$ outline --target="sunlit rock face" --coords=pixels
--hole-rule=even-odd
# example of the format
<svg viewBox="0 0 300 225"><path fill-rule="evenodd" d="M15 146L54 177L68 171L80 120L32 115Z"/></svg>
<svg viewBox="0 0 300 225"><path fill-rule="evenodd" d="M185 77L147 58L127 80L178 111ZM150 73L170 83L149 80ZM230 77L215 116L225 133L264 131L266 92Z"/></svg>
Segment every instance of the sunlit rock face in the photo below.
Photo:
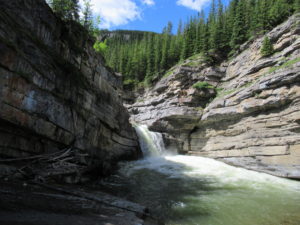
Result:
<svg viewBox="0 0 300 225"><path fill-rule="evenodd" d="M4 157L24 157L51 152L71 145L88 155L81 161L86 166L90 161L99 168L100 174L110 171L112 162L125 158L131 159L136 157L139 153L137 137L128 120L129 115L123 106L120 95L121 79L103 65L103 58L92 49L93 43L78 24L72 23L65 23L55 16L44 0L18 0L14 1L0 1L0 92L0 155Z"/></svg>
<svg viewBox="0 0 300 225"><path fill-rule="evenodd" d="M132 120L146 124L153 130L165 133L165 138L170 147L187 154L216 158L232 164L281 176L300 179L300 27L299 23L300 15L296 14L267 34L274 46L275 52L271 57L262 57L260 53L263 37L258 38L243 45L235 56L231 60L212 67L204 63L199 56L173 68L168 76L160 80L155 86L138 99L135 104L129 106ZM216 88L197 89L192 86L198 82L206 82Z"/></svg>

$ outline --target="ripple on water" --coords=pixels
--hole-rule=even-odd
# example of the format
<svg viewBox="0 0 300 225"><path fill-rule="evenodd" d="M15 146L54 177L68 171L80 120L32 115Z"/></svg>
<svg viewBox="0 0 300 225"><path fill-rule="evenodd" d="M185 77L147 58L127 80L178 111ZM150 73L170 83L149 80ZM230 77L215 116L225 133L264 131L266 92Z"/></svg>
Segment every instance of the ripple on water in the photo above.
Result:
<svg viewBox="0 0 300 225"><path fill-rule="evenodd" d="M123 197L128 197L132 200L146 205L159 217L165 220L167 224L172 225L180 224L181 225L242 225L300 225L300 183L295 181L279 178L266 174L230 166L226 164L212 159L189 156L166 156L164 157L150 157L139 161L122 164L118 179L123 181Z"/></svg>

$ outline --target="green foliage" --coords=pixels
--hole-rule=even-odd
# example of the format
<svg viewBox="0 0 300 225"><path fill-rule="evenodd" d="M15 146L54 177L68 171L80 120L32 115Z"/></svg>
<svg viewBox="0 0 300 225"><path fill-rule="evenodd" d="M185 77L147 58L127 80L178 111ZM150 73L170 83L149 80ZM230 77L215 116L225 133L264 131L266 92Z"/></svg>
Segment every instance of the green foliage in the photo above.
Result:
<svg viewBox="0 0 300 225"><path fill-rule="evenodd" d="M127 89L132 89L138 85L140 83L136 80L132 79L127 79L123 81L124 88Z"/></svg>
<svg viewBox="0 0 300 225"><path fill-rule="evenodd" d="M277 24L284 20L290 13L291 8L286 0L277 0L272 6L270 9L269 14L269 19L271 24Z"/></svg>
<svg viewBox="0 0 300 225"><path fill-rule="evenodd" d="M233 23L232 33L231 36L230 45L233 50L237 48L243 43L247 40L246 32L247 32L246 22L245 11L245 1L241 0L239 0L237 5Z"/></svg>
<svg viewBox="0 0 300 225"><path fill-rule="evenodd" d="M79 21L79 5L78 0L49 0L48 2L52 9L57 15L63 19L68 20L72 20Z"/></svg>
<svg viewBox="0 0 300 225"><path fill-rule="evenodd" d="M97 40L94 44L93 47L94 48L96 52L104 54L107 48L106 41L106 40L103 42L101 42Z"/></svg>
<svg viewBox="0 0 300 225"><path fill-rule="evenodd" d="M294 11L296 12L300 12L300 0L294 0Z"/></svg>
<svg viewBox="0 0 300 225"><path fill-rule="evenodd" d="M85 27L89 34L95 36L93 37L97 37L100 35L100 31L98 27L100 23L100 17L94 17L92 10L92 7L91 0L83 0L83 7L81 11L79 4L79 0L47 0L47 2L50 6L55 14L59 15L58 16L64 20L72 20L78 22L80 22L83 27Z"/></svg>
<svg viewBox="0 0 300 225"><path fill-rule="evenodd" d="M104 55L109 66L124 75L125 79L133 79L148 85L152 84L158 79L163 76L168 76L171 72L167 72L170 68L180 62L184 61L190 57L201 54L205 63L213 64L227 58L237 52L241 45L251 38L255 38L259 35L263 34L275 26L283 22L289 16L293 13L299 11L299 0L231 0L226 8L223 5L221 0L212 0L210 14L206 16L203 11L196 16L192 16L184 24L180 22L175 36L172 32L172 24L170 23L164 28L161 34L137 31L117 31L109 37L107 42L108 50ZM269 55L273 53L271 46L267 44L267 49L262 51L262 55ZM190 61L190 66L196 66L202 62L194 62Z"/></svg>
<svg viewBox="0 0 300 225"><path fill-rule="evenodd" d="M215 87L206 82L199 82L195 83L192 87L198 89L198 90L209 89L214 89Z"/></svg>
<svg viewBox="0 0 300 225"><path fill-rule="evenodd" d="M300 62L300 57L298 57L294 59L286 62L279 66L274 67L270 68L270 71L269 69L268 74L271 73L272 73L280 69L287 68L293 65L298 62Z"/></svg>
<svg viewBox="0 0 300 225"><path fill-rule="evenodd" d="M94 17L92 10L92 7L91 0L83 0L83 4L82 17L80 21L80 22L88 31L88 32L96 38L100 35L99 24L101 23L100 16Z"/></svg>
<svg viewBox="0 0 300 225"><path fill-rule="evenodd" d="M265 38L264 38L260 52L263 57L269 56L273 54L274 53L274 49L272 44L270 40L266 35Z"/></svg>
<svg viewBox="0 0 300 225"><path fill-rule="evenodd" d="M174 71L170 70L166 72L163 77L167 77L173 74Z"/></svg>

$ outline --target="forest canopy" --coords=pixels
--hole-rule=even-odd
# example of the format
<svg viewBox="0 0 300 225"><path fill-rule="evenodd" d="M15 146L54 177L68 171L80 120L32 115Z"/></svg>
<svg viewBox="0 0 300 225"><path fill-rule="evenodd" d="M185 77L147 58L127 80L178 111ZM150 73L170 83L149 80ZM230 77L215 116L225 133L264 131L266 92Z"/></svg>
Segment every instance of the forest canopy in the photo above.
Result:
<svg viewBox="0 0 300 225"><path fill-rule="evenodd" d="M180 21L175 33L173 31L173 26L171 22L168 23L160 34L151 32L121 30L111 32L99 29L100 18L93 15L90 0L83 0L83 7L79 7L79 0L46 0L54 12L64 20L72 20L81 23L87 30L92 35L97 39L94 45L94 49L104 55L108 66L117 72L123 74L124 85L128 88L134 88L138 86L149 86L164 75L166 71L179 62L197 54L202 56L205 61L212 64L223 60L234 54L244 42L264 34L269 30L281 23L294 13L300 12L300 0L231 0L229 4L225 8L221 0L212 0L211 3L209 14L205 15L204 11L200 12L196 15L191 17L184 23ZM265 39L262 54L266 56L273 53L272 46L270 40Z"/></svg>
<svg viewBox="0 0 300 225"><path fill-rule="evenodd" d="M299 11L299 4L300 0L232 0L226 8L224 6L221 0L212 0L209 14L207 16L203 11L194 16L190 17L185 23L180 22L175 33L173 33L173 25L169 22L160 34L149 32L122 31L106 32L110 33L107 42L108 48L104 55L109 66L124 75L124 84L128 87L133 88L139 85L144 86L150 85L157 79L164 75L167 70L179 62L184 60L196 54L201 54L210 63L214 63L227 58L236 52L242 44L251 39L264 34L272 28L281 23L294 13Z"/></svg>

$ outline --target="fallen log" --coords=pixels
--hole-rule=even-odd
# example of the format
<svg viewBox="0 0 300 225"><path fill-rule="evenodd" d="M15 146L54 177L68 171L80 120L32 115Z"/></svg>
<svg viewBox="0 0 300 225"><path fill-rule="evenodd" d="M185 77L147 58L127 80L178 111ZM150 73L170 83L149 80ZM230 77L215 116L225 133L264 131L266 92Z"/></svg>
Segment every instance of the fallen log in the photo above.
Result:
<svg viewBox="0 0 300 225"><path fill-rule="evenodd" d="M69 150L73 148L68 148L57 152L45 154L43 154L32 156L19 158L7 159L2 159L1 158L0 163L12 163L16 162L32 160L39 159L46 159L52 156L56 156L58 154L64 153Z"/></svg>

